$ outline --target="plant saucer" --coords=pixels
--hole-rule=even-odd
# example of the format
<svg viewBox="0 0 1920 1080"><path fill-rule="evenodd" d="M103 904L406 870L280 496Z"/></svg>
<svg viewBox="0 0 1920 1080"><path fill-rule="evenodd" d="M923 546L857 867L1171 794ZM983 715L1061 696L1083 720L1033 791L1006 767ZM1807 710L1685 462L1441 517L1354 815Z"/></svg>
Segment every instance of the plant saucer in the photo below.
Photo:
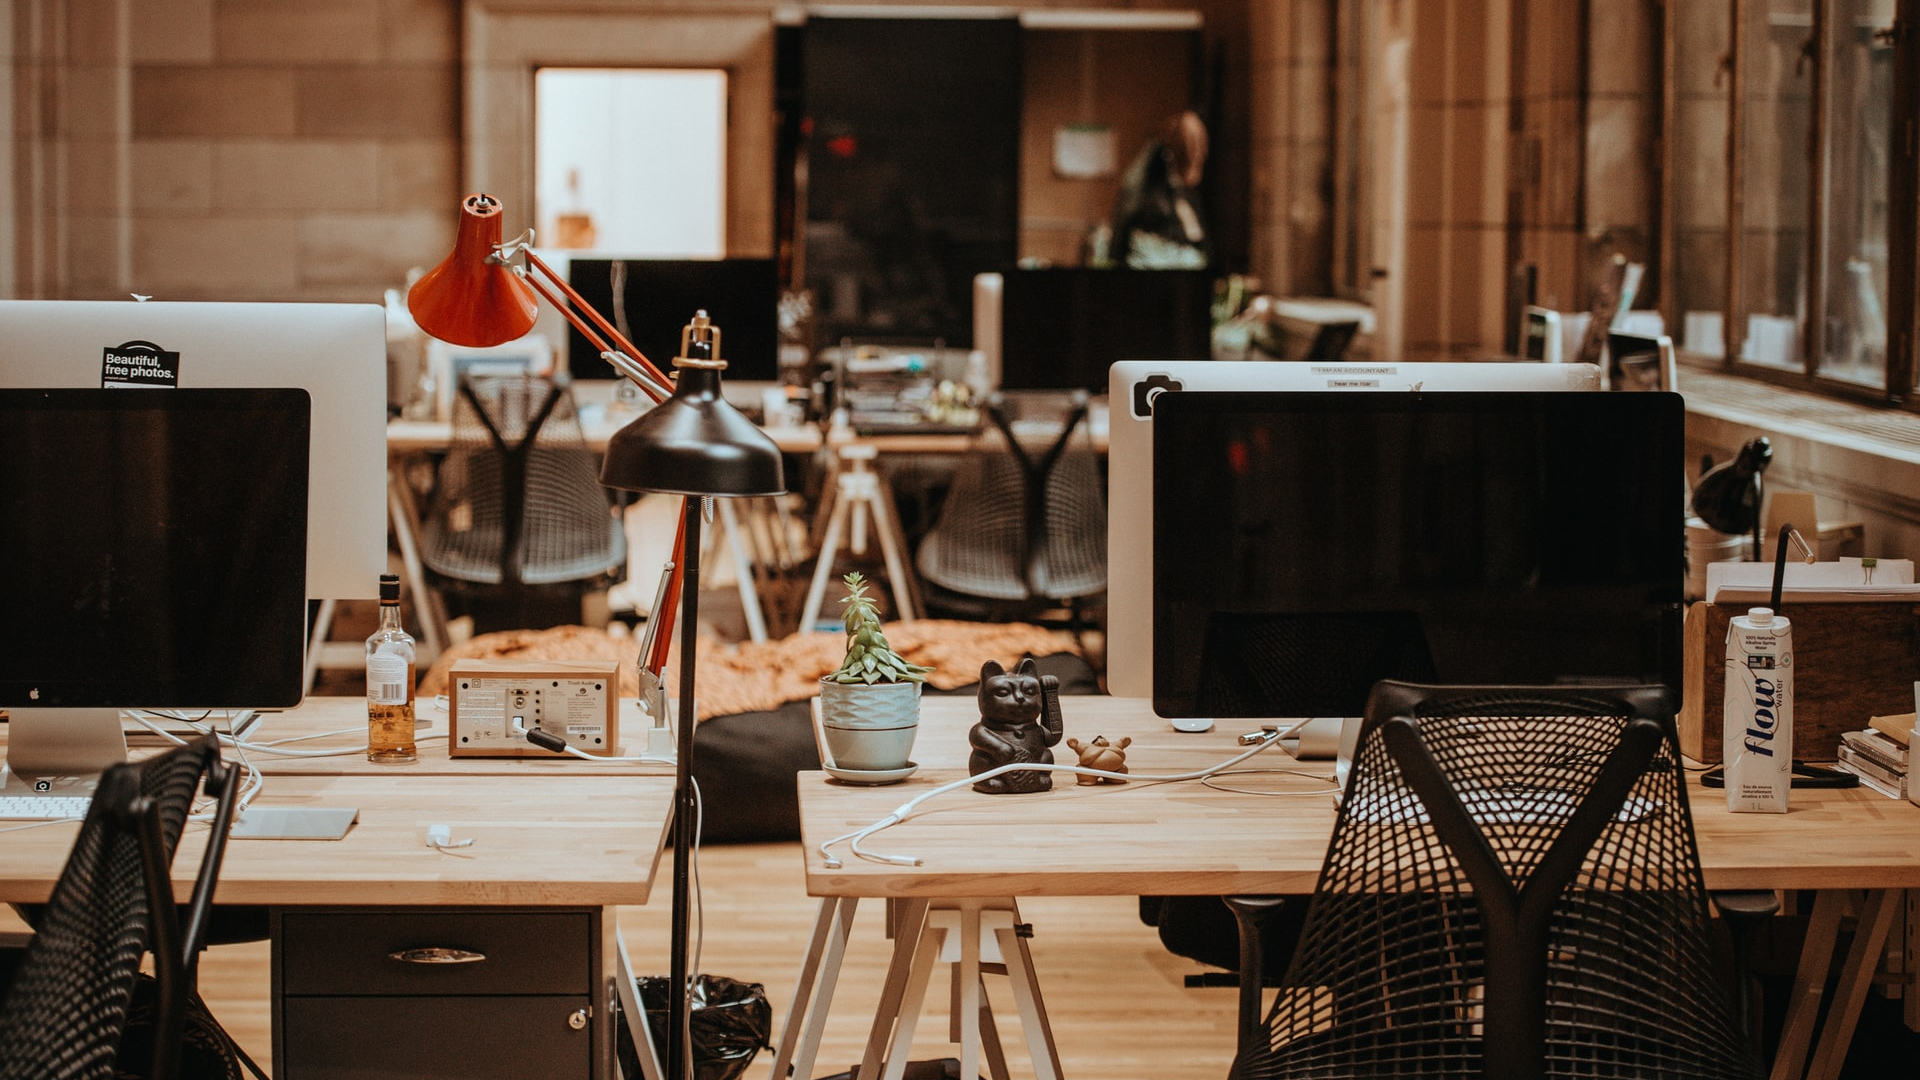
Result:
<svg viewBox="0 0 1920 1080"><path fill-rule="evenodd" d="M823 769L836 779L850 784L871 785L883 785L897 782L906 778L916 771L918 767L917 763L909 762L901 768L881 770L860 770L843 768L830 765L823 765Z"/></svg>

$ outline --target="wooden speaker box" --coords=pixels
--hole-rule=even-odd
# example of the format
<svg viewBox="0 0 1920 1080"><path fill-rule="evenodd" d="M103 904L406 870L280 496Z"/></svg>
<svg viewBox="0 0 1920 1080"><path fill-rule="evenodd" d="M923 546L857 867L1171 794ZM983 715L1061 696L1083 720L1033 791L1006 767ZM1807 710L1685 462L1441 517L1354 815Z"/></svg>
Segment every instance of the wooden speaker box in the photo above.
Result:
<svg viewBox="0 0 1920 1080"><path fill-rule="evenodd" d="M1791 621L1794 653L1793 757L1826 763L1835 759L1842 732L1865 729L1870 716L1904 713L1914 710L1914 680L1920 677L1920 610L1909 601L1789 603L1782 613ZM1682 752L1702 762L1719 763L1722 759L1725 642L1729 620L1753 605L1718 605L1702 601L1689 607L1684 626L1684 688L1678 728Z"/></svg>

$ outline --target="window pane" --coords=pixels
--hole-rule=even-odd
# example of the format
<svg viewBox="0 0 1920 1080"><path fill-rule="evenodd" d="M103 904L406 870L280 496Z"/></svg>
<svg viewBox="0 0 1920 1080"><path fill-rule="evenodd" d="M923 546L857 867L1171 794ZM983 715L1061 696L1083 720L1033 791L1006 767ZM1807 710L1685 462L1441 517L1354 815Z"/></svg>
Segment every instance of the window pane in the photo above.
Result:
<svg viewBox="0 0 1920 1080"><path fill-rule="evenodd" d="M1812 0L1759 0L1743 33L1743 155L1740 292L1745 321L1740 358L1753 363L1798 370L1802 367L1801 332L1805 304L1808 185L1807 151L1811 113L1812 63L1801 61L1812 32Z"/></svg>
<svg viewBox="0 0 1920 1080"><path fill-rule="evenodd" d="M1676 81L1672 139L1677 175L1672 181L1675 213L1674 265L1662 275L1669 281L1679 333L1674 336L1688 351L1718 357L1723 355L1728 233L1726 155L1731 90L1720 65L1729 48L1730 15L1726 0L1678 0L1668 6L1669 17L1676 20L1671 36Z"/></svg>
<svg viewBox="0 0 1920 1080"><path fill-rule="evenodd" d="M536 196L540 246L595 249L626 256L718 258L725 255L724 214L727 74L719 70L542 68L536 72Z"/></svg>
<svg viewBox="0 0 1920 1080"><path fill-rule="evenodd" d="M1893 24L1895 0L1840 0L1836 5L1827 125L1831 149L1827 175L1827 242L1823 253L1827 300L1827 325L1820 371L1826 375L1879 387L1886 383L1888 223L1893 50L1891 44L1876 42L1873 31Z"/></svg>

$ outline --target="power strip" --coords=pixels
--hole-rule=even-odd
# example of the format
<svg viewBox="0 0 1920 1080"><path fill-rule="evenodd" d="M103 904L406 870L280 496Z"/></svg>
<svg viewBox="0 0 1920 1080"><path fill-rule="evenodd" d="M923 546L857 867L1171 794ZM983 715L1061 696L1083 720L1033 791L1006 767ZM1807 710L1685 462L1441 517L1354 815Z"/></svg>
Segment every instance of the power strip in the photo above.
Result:
<svg viewBox="0 0 1920 1080"><path fill-rule="evenodd" d="M449 670L450 757L563 758L567 756L528 743L525 731L545 731L588 753L612 757L618 750L618 663L610 661L507 661L463 660Z"/></svg>

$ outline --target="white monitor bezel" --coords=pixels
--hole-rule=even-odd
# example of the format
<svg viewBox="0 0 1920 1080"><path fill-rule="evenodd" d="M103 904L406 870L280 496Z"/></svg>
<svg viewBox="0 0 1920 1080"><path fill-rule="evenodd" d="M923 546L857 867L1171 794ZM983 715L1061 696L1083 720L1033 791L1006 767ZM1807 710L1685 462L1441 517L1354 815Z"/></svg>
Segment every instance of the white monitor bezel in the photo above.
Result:
<svg viewBox="0 0 1920 1080"><path fill-rule="evenodd" d="M314 599L374 598L386 567L387 497L385 430L387 403L385 312L379 305L363 304L0 300L0 386L27 388L100 387L104 349L143 340L180 354L179 387L296 387L308 390L312 404L307 592Z"/></svg>

